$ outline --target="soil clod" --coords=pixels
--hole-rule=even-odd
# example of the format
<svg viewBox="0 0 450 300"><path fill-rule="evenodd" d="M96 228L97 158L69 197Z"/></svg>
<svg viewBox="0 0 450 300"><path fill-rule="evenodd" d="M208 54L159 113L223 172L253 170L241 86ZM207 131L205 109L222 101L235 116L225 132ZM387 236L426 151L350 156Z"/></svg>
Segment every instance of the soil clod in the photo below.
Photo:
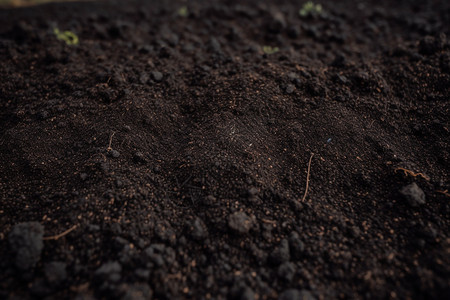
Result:
<svg viewBox="0 0 450 300"><path fill-rule="evenodd" d="M250 230L252 227L252 220L246 213L242 212L238 212L231 214L228 218L228 225L231 230L236 233L243 234L247 234Z"/></svg>
<svg viewBox="0 0 450 300"><path fill-rule="evenodd" d="M425 195L422 189L415 183L415 182L403 187L400 191L401 194L405 197L409 204L413 207L417 207L421 205L425 204Z"/></svg>
<svg viewBox="0 0 450 300"><path fill-rule="evenodd" d="M8 238L11 249L15 254L15 265L22 270L28 270L34 267L40 259L41 253L44 246L43 241L44 228L39 222L26 222L24 223L20 223L14 226L9 234Z"/></svg>

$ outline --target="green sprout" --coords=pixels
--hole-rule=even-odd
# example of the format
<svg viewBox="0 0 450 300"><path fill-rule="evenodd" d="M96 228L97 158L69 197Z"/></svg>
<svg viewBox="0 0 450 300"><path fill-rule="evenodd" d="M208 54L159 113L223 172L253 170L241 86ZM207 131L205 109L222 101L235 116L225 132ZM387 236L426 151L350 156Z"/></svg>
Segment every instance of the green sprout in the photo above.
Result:
<svg viewBox="0 0 450 300"><path fill-rule="evenodd" d="M76 45L79 43L79 39L77 35L74 33L70 31L66 31L62 32L57 28L54 28L54 33L56 36L58 40L62 40L63 41L68 45Z"/></svg>
<svg viewBox="0 0 450 300"><path fill-rule="evenodd" d="M322 5L320 4L315 4L311 1L307 1L299 11L299 15L303 17L310 16L310 15L315 16L319 15L323 13Z"/></svg>
<svg viewBox="0 0 450 300"><path fill-rule="evenodd" d="M189 14L188 8L185 6L183 6L179 8L177 12L178 15L182 17L187 17Z"/></svg>
<svg viewBox="0 0 450 300"><path fill-rule="evenodd" d="M279 51L279 48L278 47L264 46L263 45L263 49L262 47L264 53L269 55L272 54L273 54Z"/></svg>

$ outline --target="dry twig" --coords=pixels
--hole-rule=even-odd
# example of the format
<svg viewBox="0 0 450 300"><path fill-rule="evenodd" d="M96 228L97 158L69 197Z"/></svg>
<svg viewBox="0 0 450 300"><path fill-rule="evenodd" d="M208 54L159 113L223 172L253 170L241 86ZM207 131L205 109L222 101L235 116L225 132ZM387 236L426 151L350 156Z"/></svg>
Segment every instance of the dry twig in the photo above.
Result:
<svg viewBox="0 0 450 300"><path fill-rule="evenodd" d="M302 199L302 202L304 202L307 196L308 191L309 187L310 171L310 170L312 159L314 155L314 153L312 153L310 158L309 161L308 165L307 176L305 192Z"/></svg>
<svg viewBox="0 0 450 300"><path fill-rule="evenodd" d="M412 171L405 168L399 167L395 169L395 172L399 171L403 171L405 175L405 176L410 175L414 177L420 176L421 177L427 181L431 180L430 179L428 176L422 173L415 173Z"/></svg>
<svg viewBox="0 0 450 300"><path fill-rule="evenodd" d="M75 225L73 226L69 229L57 235L47 237L43 237L43 240L57 240L64 236L68 234L77 228L78 225Z"/></svg>
<svg viewBox="0 0 450 300"><path fill-rule="evenodd" d="M110 137L109 142L109 146L108 144L107 150L108 152L112 150L112 148L111 148L113 136L115 135L115 132L113 132Z"/></svg>

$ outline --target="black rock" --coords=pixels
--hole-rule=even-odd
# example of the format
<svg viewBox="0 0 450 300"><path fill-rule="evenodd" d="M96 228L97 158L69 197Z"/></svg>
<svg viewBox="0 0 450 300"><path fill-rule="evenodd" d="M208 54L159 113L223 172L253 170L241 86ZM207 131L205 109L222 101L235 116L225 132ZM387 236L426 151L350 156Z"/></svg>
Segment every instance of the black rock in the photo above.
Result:
<svg viewBox="0 0 450 300"><path fill-rule="evenodd" d="M156 71L152 71L151 74L152 78L157 82L160 82L163 78L163 74L160 72Z"/></svg>
<svg viewBox="0 0 450 300"><path fill-rule="evenodd" d="M39 261L42 249L43 249L43 241L44 227L40 223L36 222L24 222L26 223L21 223L14 226L11 231L8 238L12 251L16 254L15 263L18 268L22 270L27 270L34 267L37 262Z"/></svg>
<svg viewBox="0 0 450 300"><path fill-rule="evenodd" d="M44 268L45 278L46 276L47 281L51 286L55 285L59 285L62 282L67 279L66 264L63 262L51 262L47 264L46 264Z"/></svg>
<svg viewBox="0 0 450 300"><path fill-rule="evenodd" d="M120 154L117 150L111 150L109 153L111 157L116 158L117 158L121 155Z"/></svg>
<svg viewBox="0 0 450 300"><path fill-rule="evenodd" d="M411 206L414 207L425 204L425 195L422 189L414 182L404 187L400 190L400 192L406 199Z"/></svg>
<svg viewBox="0 0 450 300"><path fill-rule="evenodd" d="M228 225L230 229L236 233L243 234L245 234L249 232L252 226L252 221L250 217L247 214L243 212L235 212L228 217Z"/></svg>

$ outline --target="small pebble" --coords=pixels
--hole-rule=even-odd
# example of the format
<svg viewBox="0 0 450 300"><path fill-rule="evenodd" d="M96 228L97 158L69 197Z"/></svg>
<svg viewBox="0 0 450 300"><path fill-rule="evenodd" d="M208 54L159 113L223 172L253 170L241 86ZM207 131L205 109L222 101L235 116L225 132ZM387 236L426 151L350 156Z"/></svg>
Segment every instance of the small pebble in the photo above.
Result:
<svg viewBox="0 0 450 300"><path fill-rule="evenodd" d="M228 217L228 225L231 230L237 233L241 234L245 234L249 232L252 226L252 221L251 219L246 213L242 212L238 212L234 213Z"/></svg>
<svg viewBox="0 0 450 300"><path fill-rule="evenodd" d="M400 190L400 193L405 197L409 204L413 207L417 207L426 203L425 199L425 195L422 189L414 182L404 187Z"/></svg>
<svg viewBox="0 0 450 300"><path fill-rule="evenodd" d="M256 300L255 293L251 288L247 287L245 287L242 291L240 296L240 300Z"/></svg>
<svg viewBox="0 0 450 300"><path fill-rule="evenodd" d="M120 154L117 150L112 150L111 149L110 154L113 158L117 158L121 155Z"/></svg>
<svg viewBox="0 0 450 300"><path fill-rule="evenodd" d="M208 230L207 232L206 226L200 218L196 218L195 220L190 223L189 228L190 234L192 238L198 241L204 240L208 235Z"/></svg>
<svg viewBox="0 0 450 300"><path fill-rule="evenodd" d="M288 84L285 89L285 92L288 94L290 94L294 92L295 90L295 86L292 84Z"/></svg>
<svg viewBox="0 0 450 300"><path fill-rule="evenodd" d="M157 71L153 71L152 73L151 71L151 75L153 79L157 82L159 82L163 79L163 75L162 73Z"/></svg>
<svg viewBox="0 0 450 300"><path fill-rule="evenodd" d="M33 268L40 259L41 253L44 246L43 241L44 228L39 222L26 222L24 223L19 223L13 227L8 237L10 246L16 257L15 262L17 267L22 270L27 270Z"/></svg>

